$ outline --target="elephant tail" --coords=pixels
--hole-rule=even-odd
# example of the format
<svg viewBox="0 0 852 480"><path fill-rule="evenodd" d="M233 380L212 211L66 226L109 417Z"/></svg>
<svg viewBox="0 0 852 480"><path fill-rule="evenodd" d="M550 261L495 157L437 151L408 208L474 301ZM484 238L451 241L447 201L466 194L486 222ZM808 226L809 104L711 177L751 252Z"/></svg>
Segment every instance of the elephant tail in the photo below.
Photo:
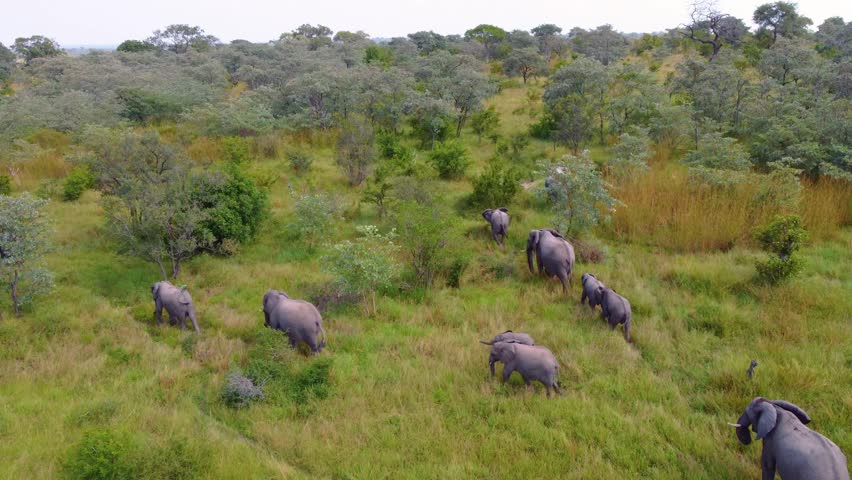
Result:
<svg viewBox="0 0 852 480"><path fill-rule="evenodd" d="M494 342L492 342L484 341L480 340L480 343L487 345L493 345Z"/></svg>

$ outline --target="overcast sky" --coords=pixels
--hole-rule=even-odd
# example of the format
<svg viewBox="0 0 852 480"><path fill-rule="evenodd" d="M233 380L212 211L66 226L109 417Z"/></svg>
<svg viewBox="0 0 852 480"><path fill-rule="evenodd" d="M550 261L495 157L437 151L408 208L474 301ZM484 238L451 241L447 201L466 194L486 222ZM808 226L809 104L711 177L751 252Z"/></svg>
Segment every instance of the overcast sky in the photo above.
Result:
<svg viewBox="0 0 852 480"><path fill-rule="evenodd" d="M481 23L493 24L508 30L518 28L527 30L543 23L556 23L566 32L576 25L588 29L608 22L622 32L644 32L661 31L684 22L687 17L689 0L404 0L209 0L205 1L149 0L127 2L118 0L11 0L4 3L0 20L0 41L8 45L17 37L39 34L53 38L64 46L93 45L115 45L126 39L144 39L154 30L170 24L181 23L197 25L226 42L239 38L256 42L270 41L304 23L323 24L334 30L365 31L373 37L394 37L421 30L433 30L441 34L460 33ZM830 16L841 16L848 21L852 18L852 0L809 0L798 3L800 12L814 20L814 27ZM744 19L748 24L756 6L767 1L737 0L718 0L719 9Z"/></svg>

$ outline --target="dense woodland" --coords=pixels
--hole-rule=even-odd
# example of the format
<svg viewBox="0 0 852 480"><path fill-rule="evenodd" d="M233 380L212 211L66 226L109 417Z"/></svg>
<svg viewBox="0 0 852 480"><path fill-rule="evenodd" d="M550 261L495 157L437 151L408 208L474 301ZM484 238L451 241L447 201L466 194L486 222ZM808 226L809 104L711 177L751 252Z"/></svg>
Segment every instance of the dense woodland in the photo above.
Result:
<svg viewBox="0 0 852 480"><path fill-rule="evenodd" d="M144 39L128 39L115 50L70 55L45 32L0 47L0 470L8 478L645 478L757 478L760 470L760 447L739 445L730 426L754 397L788 400L805 409L815 421L810 426L852 453L852 316L852 23L835 16L816 26L788 2L761 5L750 19L735 18L707 2L692 4L690 17L665 32L625 35L606 24L589 30L545 23L529 31L479 25L457 36L423 31L388 40L306 24L265 43L223 42L196 25L170 25ZM489 377L483 340L507 329L528 332L553 351L560 365L563 393L552 400L514 376L506 385ZM294 353L281 332L265 328L260 298L271 287L314 303L322 314L329 345L318 356ZM577 262L568 294L529 269L524 253L530 229L556 229L575 246ZM632 342L610 330L595 311L579 302L584 272L593 272L633 304ZM151 283L165 279L192 292L201 332L183 331L152 319ZM505 247L494 242L480 211L505 206L511 218Z"/></svg>

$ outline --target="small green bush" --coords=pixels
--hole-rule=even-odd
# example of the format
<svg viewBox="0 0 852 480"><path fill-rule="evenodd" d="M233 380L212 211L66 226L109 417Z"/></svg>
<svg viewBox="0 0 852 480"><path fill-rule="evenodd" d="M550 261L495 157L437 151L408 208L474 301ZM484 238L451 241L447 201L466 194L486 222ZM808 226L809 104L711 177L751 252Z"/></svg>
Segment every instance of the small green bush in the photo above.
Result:
<svg viewBox="0 0 852 480"><path fill-rule="evenodd" d="M293 227L300 237L305 240L309 247L313 247L320 238L328 234L328 230L332 227L334 219L339 216L340 206L335 199L323 193L307 193L296 196L293 204L295 216Z"/></svg>
<svg viewBox="0 0 852 480"><path fill-rule="evenodd" d="M313 163L313 156L309 153L303 150L289 150L286 155L289 162L294 171L298 173L305 173L309 171Z"/></svg>
<svg viewBox="0 0 852 480"><path fill-rule="evenodd" d="M457 179L462 177L466 169L470 163L466 149L459 143L455 141L449 141L436 144L429 157L431 162L438 172L441 179Z"/></svg>
<svg viewBox="0 0 852 480"><path fill-rule="evenodd" d="M65 464L64 469L67 478L75 480L116 480L133 479L138 477L134 467L132 458L135 445L129 435L104 428L90 431L83 438L72 450Z"/></svg>
<svg viewBox="0 0 852 480"><path fill-rule="evenodd" d="M488 208L500 207L509 205L519 191L518 175L512 170L504 168L503 166L495 163L489 166L485 172L473 179L473 185L474 189L470 199L471 204L479 207Z"/></svg>
<svg viewBox="0 0 852 480"><path fill-rule="evenodd" d="M801 219L793 214L784 216L778 216L768 225L758 230L755 236L765 250L775 255L764 261L758 261L756 265L759 280L771 285L775 285L797 274L801 268L801 263L793 255L807 238L807 234L802 225Z"/></svg>
<svg viewBox="0 0 852 480"><path fill-rule="evenodd" d="M760 280L771 285L776 285L791 277L796 275L801 269L801 262L796 258L792 257L785 259L773 256L764 261L760 261L756 262L757 273Z"/></svg>
<svg viewBox="0 0 852 480"><path fill-rule="evenodd" d="M454 288L460 288L462 276L470 263L470 258L466 255L459 255L451 262L447 270L447 286Z"/></svg>
<svg viewBox="0 0 852 480"><path fill-rule="evenodd" d="M221 144L221 148L224 160L228 162L240 164L245 163L251 159L250 146L248 142L245 138L237 136L227 136L222 139Z"/></svg>
<svg viewBox="0 0 852 480"><path fill-rule="evenodd" d="M88 166L82 165L74 168L65 179L63 186L63 200L68 201L73 201L79 199L84 192L94 186L94 176Z"/></svg>
<svg viewBox="0 0 852 480"><path fill-rule="evenodd" d="M11 178L6 175L0 175L0 195L9 195L11 192Z"/></svg>

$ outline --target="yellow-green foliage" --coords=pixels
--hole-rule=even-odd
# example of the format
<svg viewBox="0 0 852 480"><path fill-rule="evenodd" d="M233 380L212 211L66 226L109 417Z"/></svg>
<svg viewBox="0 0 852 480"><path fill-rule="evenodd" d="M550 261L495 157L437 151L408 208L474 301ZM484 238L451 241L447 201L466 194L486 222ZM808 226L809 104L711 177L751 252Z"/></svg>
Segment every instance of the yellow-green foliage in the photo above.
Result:
<svg viewBox="0 0 852 480"><path fill-rule="evenodd" d="M292 139L315 156L314 167L303 176L291 176L286 158L258 160L281 173L270 192L271 217L255 238L232 257L201 256L187 262L180 280L192 292L202 332L197 335L154 322L149 287L160 275L152 264L119 255L102 231L103 214L96 194L84 194L77 203L52 202L48 212L55 221L54 250L47 262L58 278L54 295L33 305L20 319L5 314L0 324L0 478L45 479L72 476L80 465L101 464L82 453L86 445L106 445L116 472L139 478L269 479L274 478L559 478L738 479L759 477L760 445L740 446L730 426L754 396L788 400L804 408L814 420L813 427L833 440L848 456L852 449L852 379L849 374L852 340L852 258L848 186L831 183L806 185L800 212L813 240L801 249L802 274L777 288L752 284L755 260L764 256L744 240L768 213L743 206L748 190L725 196L688 188L684 171L664 168L658 160L646 175L613 191L622 202L612 226L599 229L605 260L597 265L578 263L570 298L561 296L559 284L528 273L523 251L529 229L547 227L550 214L524 191L514 205L506 250L495 245L478 211L462 210L471 187L468 181L435 182L437 198L451 210L453 227L460 232L456 248L470 259L457 288L445 288L443 279L426 292L408 287L379 296L377 313L368 318L357 304L324 312L328 345L318 357L306 357L288 349L282 334L264 329L260 297L271 287L300 299L330 280L318 265L325 244L355 237L355 225L378 223L372 208L356 208L360 195L335 167L332 134L302 131ZM528 391L516 375L506 386L488 376L488 348L477 342L507 329L526 332L553 351L560 363L564 395L548 400L539 384ZM294 220L289 181L301 192L309 185L340 196L347 218L312 251L287 229ZM628 344L586 306L579 305L579 274L590 271L632 301L634 344ZM267 398L235 411L221 402L221 392L230 367L238 367L264 385ZM531 120L526 113L510 113L525 101L523 89L506 89L495 101L503 119L499 130L510 135ZM472 173L482 172L495 147L466 131L461 140L471 153ZM534 140L530 154L560 156L566 152ZM752 358L760 362L752 382L745 372ZM0 297L0 311L9 312L8 299Z"/></svg>

